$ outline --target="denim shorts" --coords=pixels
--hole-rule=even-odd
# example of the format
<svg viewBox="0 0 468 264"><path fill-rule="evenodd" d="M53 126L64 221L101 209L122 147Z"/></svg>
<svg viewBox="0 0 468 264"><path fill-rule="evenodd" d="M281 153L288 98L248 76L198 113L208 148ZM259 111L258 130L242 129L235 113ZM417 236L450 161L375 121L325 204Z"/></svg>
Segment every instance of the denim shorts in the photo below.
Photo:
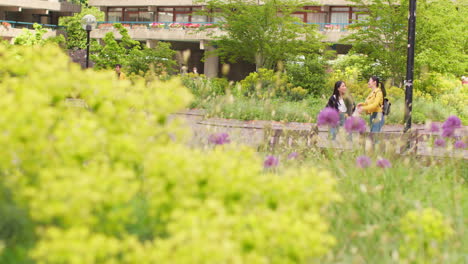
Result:
<svg viewBox="0 0 468 264"><path fill-rule="evenodd" d="M370 129L370 132L380 132L384 124L384 115L380 112L375 112L370 115L369 125Z"/></svg>

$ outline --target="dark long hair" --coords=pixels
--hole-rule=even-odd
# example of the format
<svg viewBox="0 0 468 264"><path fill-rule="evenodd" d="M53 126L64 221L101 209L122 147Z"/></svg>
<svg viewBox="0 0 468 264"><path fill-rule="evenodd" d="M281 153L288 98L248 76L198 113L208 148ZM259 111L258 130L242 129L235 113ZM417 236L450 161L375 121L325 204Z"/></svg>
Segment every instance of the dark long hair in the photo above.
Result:
<svg viewBox="0 0 468 264"><path fill-rule="evenodd" d="M345 83L342 81L337 81L334 86L334 89L333 94L338 102L340 95L338 88L339 90L339 87L343 84L341 83Z"/></svg>
<svg viewBox="0 0 468 264"><path fill-rule="evenodd" d="M383 94L383 98L387 97L386 96L386 90L383 83L380 80L377 76L372 76L371 79L376 82L376 87L379 87L379 83L380 84L380 88Z"/></svg>

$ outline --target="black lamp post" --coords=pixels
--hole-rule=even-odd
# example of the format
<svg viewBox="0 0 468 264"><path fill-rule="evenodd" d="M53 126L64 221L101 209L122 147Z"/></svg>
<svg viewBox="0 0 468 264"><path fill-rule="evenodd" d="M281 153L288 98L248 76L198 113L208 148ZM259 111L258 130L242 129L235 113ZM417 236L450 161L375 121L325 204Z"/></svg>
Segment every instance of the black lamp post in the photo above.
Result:
<svg viewBox="0 0 468 264"><path fill-rule="evenodd" d="M89 68L89 55L90 37L90 32L91 32L93 28L95 28L97 23L96 19L93 15L89 14L83 17L81 21L82 28L87 32L86 51L86 68Z"/></svg>
<svg viewBox="0 0 468 264"><path fill-rule="evenodd" d="M408 33L407 59L407 67L405 85L405 124L404 133L411 129L412 102L413 96L413 84L414 62L415 35L416 17L416 0L410 0L409 5Z"/></svg>

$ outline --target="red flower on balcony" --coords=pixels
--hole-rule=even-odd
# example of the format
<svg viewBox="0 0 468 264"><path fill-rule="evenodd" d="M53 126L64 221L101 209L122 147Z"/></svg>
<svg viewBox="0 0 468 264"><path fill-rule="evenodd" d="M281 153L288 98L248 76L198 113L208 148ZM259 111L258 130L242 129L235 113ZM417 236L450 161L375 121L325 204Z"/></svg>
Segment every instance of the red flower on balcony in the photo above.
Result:
<svg viewBox="0 0 468 264"><path fill-rule="evenodd" d="M2 22L2 26L6 29L10 29L11 28L11 24L7 22Z"/></svg>

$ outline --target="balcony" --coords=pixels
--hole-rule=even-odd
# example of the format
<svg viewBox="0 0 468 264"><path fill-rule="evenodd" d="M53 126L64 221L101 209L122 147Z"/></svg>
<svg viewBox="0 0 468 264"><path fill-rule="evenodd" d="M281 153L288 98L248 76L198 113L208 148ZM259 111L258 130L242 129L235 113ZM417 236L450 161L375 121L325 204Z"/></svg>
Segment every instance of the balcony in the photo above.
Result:
<svg viewBox="0 0 468 264"><path fill-rule="evenodd" d="M110 6L149 6L154 5L154 1L150 0L131 0L133 1L125 0L89 0L89 5L94 6L103 6L101 7ZM166 6L190 6L200 4L196 1L192 0L160 0L157 5ZM316 1L319 5L349 5L353 4L353 2L346 0L320 0Z"/></svg>
<svg viewBox="0 0 468 264"><path fill-rule="evenodd" d="M62 12L68 12L77 13L81 11L81 6L67 1L49 0L51 1L37 0L24 0L20 1L16 0L2 0L0 3L0 10L12 11L19 12L23 11L23 9L28 10L42 10L45 12L51 11Z"/></svg>
<svg viewBox="0 0 468 264"><path fill-rule="evenodd" d="M202 40L208 40L212 34L220 35L224 33L217 28L216 24L206 22L194 23L155 22L151 23L147 22L123 22L98 22L98 29L91 31L91 37L99 39L104 37L107 32L113 32L117 39L121 37L117 30L113 26L114 23L121 23L126 29L127 27L130 37L136 40L154 40L177 41L187 41L196 42Z"/></svg>
<svg viewBox="0 0 468 264"><path fill-rule="evenodd" d="M98 29L91 31L91 38L102 39L107 32L113 32L117 39L122 37L113 26L114 23L120 23L128 30L130 37L136 40L155 40L178 41L193 41L207 40L211 39L213 35L218 36L224 34L224 32L218 28L216 24L212 22L199 22L195 23L185 22L131 22L121 21L117 22L98 22ZM307 23L310 24L318 25L318 29L325 37L325 42L338 42L340 38L348 35L352 32L348 30L349 24L347 23Z"/></svg>
<svg viewBox="0 0 468 264"><path fill-rule="evenodd" d="M0 20L0 38L8 39L12 39L23 33L23 29L25 28L31 30L32 30L35 23L23 22L12 21L4 20ZM44 38L52 37L56 36L62 33L60 33L60 29L64 30L62 29L64 28L56 25L44 24L38 24L40 25L44 28L48 29L48 32L44 34Z"/></svg>

